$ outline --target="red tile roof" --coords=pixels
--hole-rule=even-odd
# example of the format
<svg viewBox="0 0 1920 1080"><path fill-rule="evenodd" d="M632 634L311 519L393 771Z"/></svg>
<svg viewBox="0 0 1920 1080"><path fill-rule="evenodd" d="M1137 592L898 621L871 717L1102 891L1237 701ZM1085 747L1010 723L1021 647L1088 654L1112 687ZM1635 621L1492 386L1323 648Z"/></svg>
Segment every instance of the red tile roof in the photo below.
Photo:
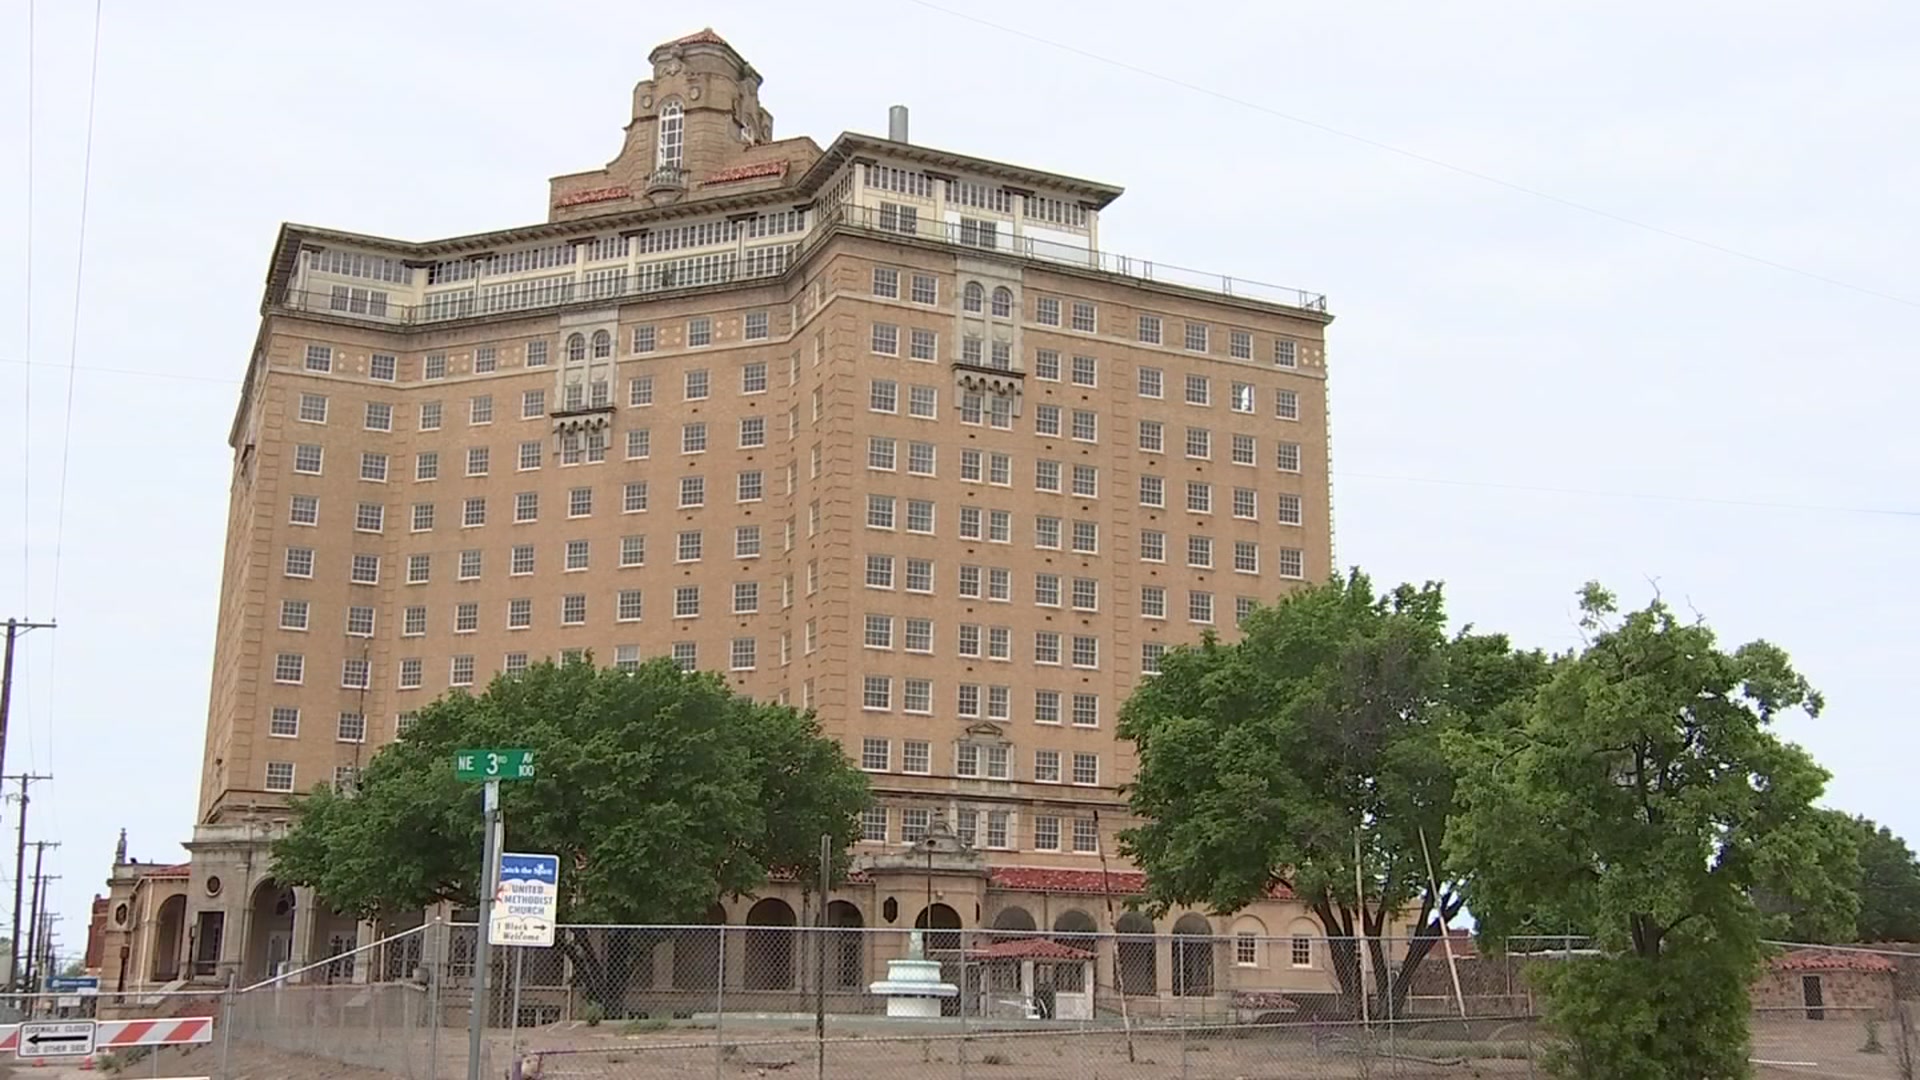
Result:
<svg viewBox="0 0 1920 1080"><path fill-rule="evenodd" d="M190 875L190 863L176 864L151 867L141 874L142 878L184 878Z"/></svg>
<svg viewBox="0 0 1920 1080"><path fill-rule="evenodd" d="M1120 870L1105 872L1094 870L1028 867L995 867L990 870L990 886L1000 889L1065 894L1135 896L1145 893L1146 875L1138 870ZM1293 894L1285 884L1276 884L1267 894L1274 899L1291 899Z"/></svg>
<svg viewBox="0 0 1920 1080"><path fill-rule="evenodd" d="M1043 938L1022 938L1013 940L1002 941L969 950L969 958L986 960L993 959L1078 960L1091 959L1095 954Z"/></svg>
<svg viewBox="0 0 1920 1080"><path fill-rule="evenodd" d="M696 44L713 44L731 48L730 44L718 35L710 26L699 31L668 43L669 46Z"/></svg>
<svg viewBox="0 0 1920 1080"><path fill-rule="evenodd" d="M1773 959L1770 966L1776 971L1856 971L1890 973L1897 968L1891 959L1879 954L1814 948L1804 948L1789 951Z"/></svg>

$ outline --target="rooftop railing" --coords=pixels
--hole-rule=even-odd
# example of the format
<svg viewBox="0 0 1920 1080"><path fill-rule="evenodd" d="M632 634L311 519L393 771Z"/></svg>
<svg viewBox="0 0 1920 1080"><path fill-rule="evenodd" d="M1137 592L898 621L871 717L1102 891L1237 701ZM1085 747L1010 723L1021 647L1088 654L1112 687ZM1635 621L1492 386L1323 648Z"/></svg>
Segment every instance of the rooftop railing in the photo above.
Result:
<svg viewBox="0 0 1920 1080"><path fill-rule="evenodd" d="M280 305L289 310L319 313L391 325L432 325L472 318L586 303L597 303L781 277L808 251L836 233L851 232L912 239L1169 286L1319 312L1328 310L1324 294L1195 270L1076 245L1012 234L1012 230L926 220L907 221L871 208L844 205L824 211L788 257L754 248L745 253L721 252L639 265L624 275L594 280L528 282L488 295L481 286L432 294L423 304L370 303L368 298L322 289L288 291Z"/></svg>

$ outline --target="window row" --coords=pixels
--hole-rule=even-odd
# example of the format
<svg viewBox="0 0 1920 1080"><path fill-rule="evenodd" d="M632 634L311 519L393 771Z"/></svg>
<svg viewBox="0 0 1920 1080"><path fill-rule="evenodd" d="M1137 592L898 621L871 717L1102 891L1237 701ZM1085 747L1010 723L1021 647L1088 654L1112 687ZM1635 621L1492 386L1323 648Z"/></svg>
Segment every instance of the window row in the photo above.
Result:
<svg viewBox="0 0 1920 1080"><path fill-rule="evenodd" d="M861 709L873 712L898 711L911 714L930 715L934 712L934 680L917 677L896 678L888 675L865 675L862 682ZM1092 728L1100 725L1100 699L1098 694L1043 689L1033 691L1032 720L1038 724L1059 725L1065 721L1076 727ZM1012 688L1005 685L964 682L955 686L952 710L955 715L968 719L1012 720Z"/></svg>
<svg viewBox="0 0 1920 1080"><path fill-rule="evenodd" d="M890 738L869 736L862 739L859 763L861 770L878 773L898 772L915 775L932 775L932 744L926 740L902 739L897 763L894 754L894 743ZM1064 752L1052 749L1035 749L1032 755L1030 778L1038 783L1098 786L1101 782L1100 756L1095 752ZM964 741L954 743L954 776L978 777L989 769L995 778L1002 778L1010 772L1011 748L1005 744Z"/></svg>

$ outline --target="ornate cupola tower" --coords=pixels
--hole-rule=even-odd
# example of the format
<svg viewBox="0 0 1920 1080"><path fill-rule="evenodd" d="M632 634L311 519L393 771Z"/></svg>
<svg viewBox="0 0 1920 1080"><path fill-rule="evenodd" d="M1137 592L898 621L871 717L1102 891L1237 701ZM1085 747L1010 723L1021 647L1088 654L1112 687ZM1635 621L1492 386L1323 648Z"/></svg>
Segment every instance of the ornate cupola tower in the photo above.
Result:
<svg viewBox="0 0 1920 1080"><path fill-rule="evenodd" d="M673 201L703 177L735 164L747 148L772 140L772 117L760 104L761 75L712 29L705 30L656 47L650 55L653 76L638 83L633 92L632 118L621 159L632 171L626 180L636 196L642 193L657 205Z"/></svg>

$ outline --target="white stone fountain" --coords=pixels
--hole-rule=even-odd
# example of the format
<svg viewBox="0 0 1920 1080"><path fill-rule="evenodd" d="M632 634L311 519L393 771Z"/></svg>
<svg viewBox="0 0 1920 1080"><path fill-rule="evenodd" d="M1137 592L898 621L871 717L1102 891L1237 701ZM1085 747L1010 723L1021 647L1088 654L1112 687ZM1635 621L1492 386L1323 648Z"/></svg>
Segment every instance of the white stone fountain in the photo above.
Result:
<svg viewBox="0 0 1920 1080"><path fill-rule="evenodd" d="M907 958L888 960L887 979L870 984L869 992L887 998L886 1016L900 1018L939 1018L941 1000L958 995L958 986L941 981L940 962L926 958L922 931L911 931Z"/></svg>

